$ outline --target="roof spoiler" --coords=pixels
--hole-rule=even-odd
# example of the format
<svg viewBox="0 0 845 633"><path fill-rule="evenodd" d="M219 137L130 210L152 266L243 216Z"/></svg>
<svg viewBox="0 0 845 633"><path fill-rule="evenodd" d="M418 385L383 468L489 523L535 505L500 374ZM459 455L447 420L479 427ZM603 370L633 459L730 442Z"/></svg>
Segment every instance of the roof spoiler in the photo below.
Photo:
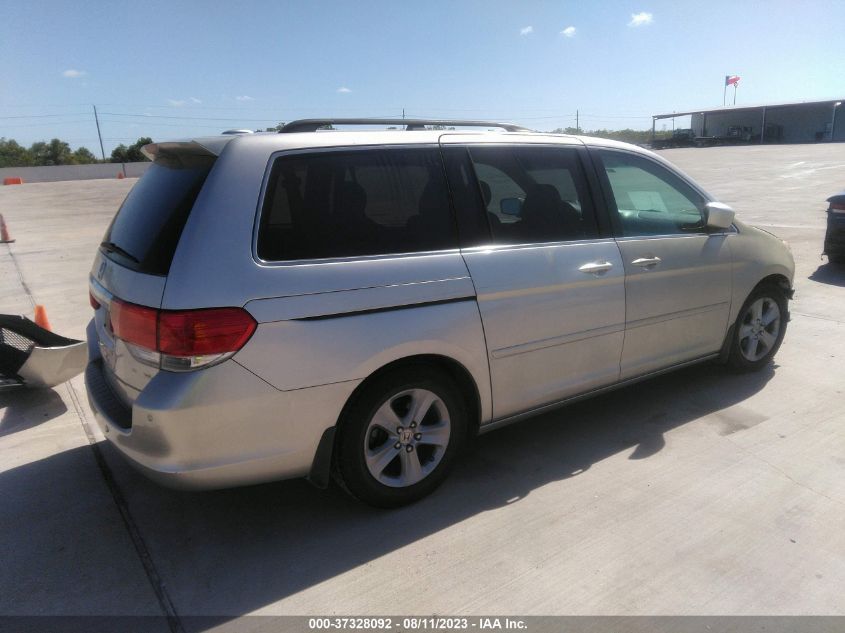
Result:
<svg viewBox="0 0 845 633"><path fill-rule="evenodd" d="M153 161L159 156L163 154L183 154L197 156L217 157L225 144L232 137L228 137L219 147L211 147L192 140L188 141L162 142L151 143L146 145L141 148L142 153L148 158Z"/></svg>
<svg viewBox="0 0 845 633"><path fill-rule="evenodd" d="M279 133L314 132L321 128L336 125L382 125L403 126L408 131L424 130L428 126L499 128L509 132L532 132L532 130L515 124L484 121L449 120L429 119L404 119L382 118L327 118L325 119L305 119L293 121L283 126Z"/></svg>

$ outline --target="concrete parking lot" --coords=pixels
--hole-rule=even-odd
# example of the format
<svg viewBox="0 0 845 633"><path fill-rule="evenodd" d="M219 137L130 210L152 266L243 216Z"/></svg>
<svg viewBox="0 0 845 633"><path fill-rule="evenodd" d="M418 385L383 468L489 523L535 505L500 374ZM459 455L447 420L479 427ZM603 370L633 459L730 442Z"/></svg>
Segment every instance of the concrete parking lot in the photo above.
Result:
<svg viewBox="0 0 845 633"><path fill-rule="evenodd" d="M735 209L743 220L766 228L791 242L797 265L792 321L774 367L754 375L735 375L713 365L695 366L483 436L440 491L412 507L380 512L353 502L336 489L318 490L301 480L217 492L187 493L159 488L131 470L96 431L80 377L53 390L0 395L0 615L217 615L230 618L246 614L845 614L845 270L821 259L827 196L845 188L845 144L666 150L662 153ZM17 242L0 246L0 312L32 314L33 303L45 304L54 331L81 339L90 314L85 280L97 244L133 179L33 184L0 187L0 210Z"/></svg>

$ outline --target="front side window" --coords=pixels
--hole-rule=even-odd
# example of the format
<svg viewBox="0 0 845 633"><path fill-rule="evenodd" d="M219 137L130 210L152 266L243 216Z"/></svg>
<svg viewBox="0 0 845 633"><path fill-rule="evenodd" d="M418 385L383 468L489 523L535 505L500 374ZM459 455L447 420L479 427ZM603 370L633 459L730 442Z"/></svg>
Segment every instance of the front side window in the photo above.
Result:
<svg viewBox="0 0 845 633"><path fill-rule="evenodd" d="M272 168L266 192L259 229L257 249L259 258L266 261L275 261L420 252L457 248L457 235L441 161L437 148L390 148L298 154L277 158Z"/></svg>
<svg viewBox="0 0 845 633"><path fill-rule="evenodd" d="M706 202L703 197L672 172L651 160L627 153L602 150L598 152L612 192L622 236L640 236L697 233L703 232L705 228L703 209Z"/></svg>
<svg viewBox="0 0 845 633"><path fill-rule="evenodd" d="M479 146L469 149L472 159L494 242L507 244L536 243L588 239L599 236L596 221L586 188L583 172L575 149L556 147L526 146Z"/></svg>

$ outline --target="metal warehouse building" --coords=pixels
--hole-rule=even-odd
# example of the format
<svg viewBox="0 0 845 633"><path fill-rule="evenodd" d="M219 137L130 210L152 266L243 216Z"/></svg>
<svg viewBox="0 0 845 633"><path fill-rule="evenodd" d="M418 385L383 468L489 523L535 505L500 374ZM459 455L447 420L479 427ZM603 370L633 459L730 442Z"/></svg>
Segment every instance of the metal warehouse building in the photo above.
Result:
<svg viewBox="0 0 845 633"><path fill-rule="evenodd" d="M652 138L658 120L671 119L683 116L691 116L691 126L696 136L717 139L740 139L752 143L803 143L845 141L845 114L843 110L844 98L823 101L782 103L748 106L732 106L653 115Z"/></svg>

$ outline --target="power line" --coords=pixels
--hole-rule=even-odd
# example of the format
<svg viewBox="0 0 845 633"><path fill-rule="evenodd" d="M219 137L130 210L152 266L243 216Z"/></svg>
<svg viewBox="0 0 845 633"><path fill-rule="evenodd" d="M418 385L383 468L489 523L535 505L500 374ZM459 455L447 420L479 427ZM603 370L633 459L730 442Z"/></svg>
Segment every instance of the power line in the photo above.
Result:
<svg viewBox="0 0 845 633"><path fill-rule="evenodd" d="M162 119L189 120L224 121L247 122L245 121L256 122L262 122L275 121L277 117L261 118L243 118L207 117L185 116L158 115L146 114L120 113L108 112L102 112L103 115L143 119L155 118Z"/></svg>
<svg viewBox="0 0 845 633"><path fill-rule="evenodd" d="M35 127L54 126L75 123L90 122L90 116L89 118L55 122L48 122L25 124L0 125L0 129L4 129L8 128L12 129L30 127Z"/></svg>
<svg viewBox="0 0 845 633"><path fill-rule="evenodd" d="M28 115L4 116L0 116L0 119L4 120L17 119L25 119L40 118L57 117L74 116L78 116L88 114L86 113L64 113L62 114L50 114Z"/></svg>
<svg viewBox="0 0 845 633"><path fill-rule="evenodd" d="M593 118L610 119L632 119L634 118L651 119L653 115L611 115L589 114L582 114L582 116L588 116Z"/></svg>
<svg viewBox="0 0 845 633"><path fill-rule="evenodd" d="M154 119L187 120L210 121L233 122L256 122L260 123L277 122L281 119L288 118L283 116L279 113L273 116L261 118L233 117L207 117L187 115L159 115L143 113L100 112L104 116L106 115L125 118L132 118L141 120ZM371 118L379 118L375 116Z"/></svg>
<svg viewBox="0 0 845 633"><path fill-rule="evenodd" d="M98 103L100 107L173 109L183 108L193 110L220 110L237 111L254 110L273 112L272 118L278 116L289 115L296 112L303 112L310 113L314 111L314 107L291 107L260 104L246 104L226 106L215 106L200 104L186 103L180 106L158 104L118 103ZM0 108L17 108L28 107L33 108L76 107L86 107L90 104L0 104ZM338 110L365 110L384 109L401 112L402 106L389 106L385 108L384 103L375 105L344 105ZM424 110L430 112L463 112L488 113L488 108L455 108L425 107ZM623 118L651 118L651 112L642 111L634 112L626 112L614 111L613 114L600 114L594 116L603 116ZM558 108L530 108L522 110L526 115L558 112ZM516 116L510 118L532 118L528 116ZM59 115L43 115L47 116L61 116Z"/></svg>
<svg viewBox="0 0 845 633"><path fill-rule="evenodd" d="M105 118L104 114L100 112L101 121L124 126L151 127L168 127L189 128L218 129L225 127L222 123L218 125L212 125L200 123L191 123L190 120L183 123L173 122L151 121L138 122L132 121L124 121L116 119ZM244 123L243 119L237 120Z"/></svg>

